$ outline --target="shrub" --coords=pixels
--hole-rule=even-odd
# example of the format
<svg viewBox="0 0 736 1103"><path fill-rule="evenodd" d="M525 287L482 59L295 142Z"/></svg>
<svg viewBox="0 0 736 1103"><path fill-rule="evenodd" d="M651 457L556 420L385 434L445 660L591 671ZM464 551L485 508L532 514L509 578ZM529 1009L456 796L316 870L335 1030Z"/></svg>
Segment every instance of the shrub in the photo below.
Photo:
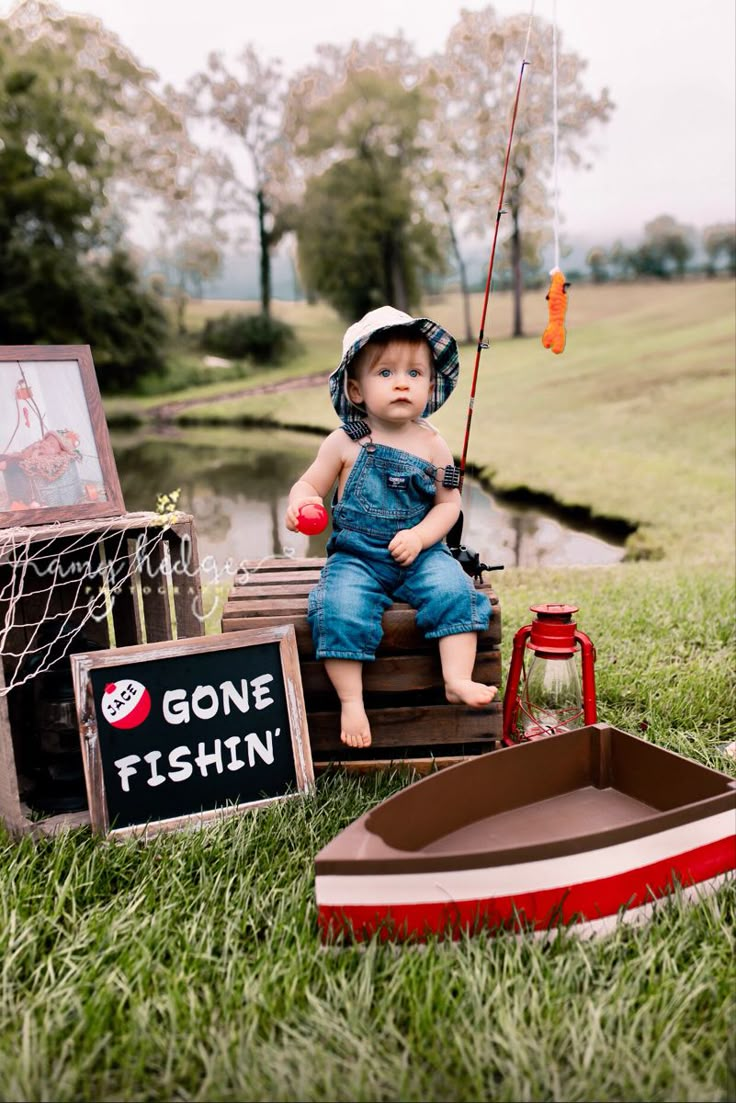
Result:
<svg viewBox="0 0 736 1103"><path fill-rule="evenodd" d="M264 314L233 314L227 313L218 318L208 320L204 328L201 339L202 347L209 353L233 359L247 358L257 363L274 364L282 362L299 350L299 344L293 328L284 322Z"/></svg>
<svg viewBox="0 0 736 1103"><path fill-rule="evenodd" d="M101 389L107 393L131 391L142 376L161 376L165 369L166 354L170 335L169 323L159 301L154 294L143 287L131 258L124 251L116 250L106 263L94 266L91 273L94 277L87 286L81 313L84 336L91 347Z"/></svg>

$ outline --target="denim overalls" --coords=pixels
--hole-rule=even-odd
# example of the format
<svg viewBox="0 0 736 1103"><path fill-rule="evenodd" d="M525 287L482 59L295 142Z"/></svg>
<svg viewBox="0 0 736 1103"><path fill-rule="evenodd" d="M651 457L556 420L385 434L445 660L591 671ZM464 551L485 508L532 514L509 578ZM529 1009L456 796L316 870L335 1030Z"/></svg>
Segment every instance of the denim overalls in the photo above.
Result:
<svg viewBox="0 0 736 1103"><path fill-rule="evenodd" d="M364 441L347 480L341 501L333 507L333 533L327 546L328 558L317 585L309 594L308 613L317 659L338 658L365 661L373 660L382 635L381 618L394 601L405 602L416 610L416 623L427 639L486 629L491 615L490 599L476 588L443 541L423 550L409 567L400 567L387 549L396 532L419 524L435 503L435 469L429 462L404 451L369 441Z"/></svg>

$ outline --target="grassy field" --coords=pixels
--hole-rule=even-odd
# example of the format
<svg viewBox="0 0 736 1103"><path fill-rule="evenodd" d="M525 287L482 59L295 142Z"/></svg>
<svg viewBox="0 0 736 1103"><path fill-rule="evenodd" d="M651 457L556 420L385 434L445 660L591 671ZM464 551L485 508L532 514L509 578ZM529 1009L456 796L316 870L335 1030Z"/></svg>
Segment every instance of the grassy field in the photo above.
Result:
<svg viewBox="0 0 736 1103"><path fill-rule="evenodd" d="M312 861L317 850L360 813L413 779L400 768L375 776L322 775L313 796L148 844L105 844L78 830L50 842L0 840L0 1094L2 1100L403 1100L460 1101L582 1100L723 1101L736 1099L734 923L736 918L736 882L695 905L674 898L643 928L622 928L605 940L584 943L567 931L545 941L499 934L405 950L383 945L322 948L316 936ZM579 623L595 642L599 715L605 720L736 777L719 746L734 737L734 284L725 283L574 289L568 314L569 344L562 358L543 352L536 336L508 341L508 301L499 295L490 327L492 346L484 355L469 458L498 489L527 488L637 525L625 564L603 568L506 570L497 580L505 627L503 654L506 671L512 634L535 601L571 601L580 606ZM335 424L325 387L292 395L268 396L197 409L198 417L272 420L324 430ZM325 370L335 362L342 326L322 309L294 308L296 324L316 342L283 374ZM461 389L436 421L458 452L474 350L463 348ZM451 299L428 304L428 313L457 329L459 304ZM528 297L527 329L538 332L545 314L543 296Z"/></svg>

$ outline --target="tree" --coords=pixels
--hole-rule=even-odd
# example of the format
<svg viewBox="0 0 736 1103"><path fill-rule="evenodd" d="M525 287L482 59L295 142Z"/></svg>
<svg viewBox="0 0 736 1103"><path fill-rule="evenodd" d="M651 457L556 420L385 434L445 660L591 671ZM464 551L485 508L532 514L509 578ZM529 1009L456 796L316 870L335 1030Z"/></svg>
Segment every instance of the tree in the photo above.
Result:
<svg viewBox="0 0 736 1103"><path fill-rule="evenodd" d="M131 389L139 377L164 371L164 355L169 337L169 331L167 319L154 293L146 290L141 286L139 275L129 255L124 250L115 250L105 261L94 264L85 282L84 300L80 305L84 340L93 348L95 364L101 388L106 391L126 391Z"/></svg>
<svg viewBox="0 0 736 1103"><path fill-rule="evenodd" d="M441 265L432 228L422 217L412 217L413 206L409 190L388 155L373 151L367 156L358 155L337 162L307 184L298 231L300 272L306 287L318 293L347 320L353 320L369 310L388 302L400 309L409 310L418 305L421 295L421 275Z"/></svg>
<svg viewBox="0 0 736 1103"><path fill-rule="evenodd" d="M465 232L478 234L488 229L497 211L514 99L529 21L519 15L500 20L491 6L475 12L464 10L449 35L444 52L432 59L422 82L436 102L434 164L446 178L451 208ZM538 17L533 23L529 69L524 76L506 180L504 207L511 217L510 237L514 278L514 337L523 334L521 311L523 228L534 229L549 223L553 162L552 104L553 100L553 67L551 25ZM573 52L563 52L558 31L558 154L560 162L582 167L584 163L580 148L594 123L608 121L613 106L605 89L595 99L583 87L582 77L586 63Z"/></svg>
<svg viewBox="0 0 736 1103"><path fill-rule="evenodd" d="M271 251L278 241L282 229L275 219L275 197L273 162L281 141L281 121L283 106L284 84L279 61L263 63L254 47L248 45L237 58L242 72L227 68L220 52L210 54L206 71L195 76L189 83L190 102L195 113L212 121L238 140L248 158L251 181L240 185L240 195L232 205L256 219L259 250L261 309L264 314L269 315L271 299Z"/></svg>
<svg viewBox="0 0 736 1103"><path fill-rule="evenodd" d="M631 250L627 248L621 240L616 240L610 250L608 258L615 279L617 277L622 280L630 279L636 275L636 266L634 262Z"/></svg>
<svg viewBox="0 0 736 1103"><path fill-rule="evenodd" d="M710 225L703 232L703 243L711 272L715 272L723 255L726 266L731 275L736 275L736 225L732 223Z"/></svg>
<svg viewBox="0 0 736 1103"><path fill-rule="evenodd" d="M98 368L106 363L111 371L154 369L160 364L166 324L158 305L141 290L131 264L123 257L118 243L119 225L107 215L106 185L113 170L99 122L82 96L66 95L59 76L69 59L57 57L47 42L37 54L19 41L22 34L2 21L0 27L0 178L3 182L0 197L0 340L9 343L92 344ZM114 295L120 315L118 329L107 302ZM156 336L148 345L136 326Z"/></svg>
<svg viewBox="0 0 736 1103"><path fill-rule="evenodd" d="M0 104L0 238L0 332L6 341L47 339L63 322L70 323L70 304L80 299L83 281L77 254L93 248L99 237L99 215L105 204L104 184L108 175L99 164L97 150L102 138L94 120L77 101L60 100L47 68L32 68L32 58L18 54L16 34L0 24L0 72L4 73Z"/></svg>
<svg viewBox="0 0 736 1103"><path fill-rule="evenodd" d="M644 225L644 243L632 253L632 262L637 273L643 275L650 275L665 279L671 278L673 272L680 278L684 277L687 264L694 251L692 242L693 232L690 227L677 223L675 219L668 215L662 215Z"/></svg>
<svg viewBox="0 0 736 1103"><path fill-rule="evenodd" d="M158 218L159 238L152 255L164 279L163 291L171 294L175 304L177 329L180 335L186 332L185 313L190 293L201 297L203 282L220 272L222 264L222 247L227 237L220 223L228 211L228 198L224 198L232 182L231 165L212 151L190 160L179 170L177 184L161 207Z"/></svg>
<svg viewBox="0 0 736 1103"><path fill-rule="evenodd" d="M443 271L442 244L435 229L420 209L424 151L418 138L421 120L428 116L431 106L411 76L411 52L403 38L374 40L359 48L355 43L346 53L323 47L320 53L328 67L301 73L291 85L286 118L286 133L294 149L294 156L307 183L297 227L301 275L306 287L326 296L346 317L363 312L361 304L387 302L407 311L418 305L423 277L431 271Z"/></svg>
<svg viewBox="0 0 736 1103"><path fill-rule="evenodd" d="M21 0L3 22L12 39L15 64L43 75L45 85L68 109L72 104L94 123L98 132L97 165L103 168L109 185L135 195L166 192L175 181L177 167L194 152L181 116L155 90L157 74L143 65L102 22L92 17L66 13L48 0Z"/></svg>
<svg viewBox="0 0 736 1103"><path fill-rule="evenodd" d="M600 283L605 282L609 279L608 270L608 258L605 250L599 246L594 246L589 251L586 258L587 263L590 269L593 283Z"/></svg>

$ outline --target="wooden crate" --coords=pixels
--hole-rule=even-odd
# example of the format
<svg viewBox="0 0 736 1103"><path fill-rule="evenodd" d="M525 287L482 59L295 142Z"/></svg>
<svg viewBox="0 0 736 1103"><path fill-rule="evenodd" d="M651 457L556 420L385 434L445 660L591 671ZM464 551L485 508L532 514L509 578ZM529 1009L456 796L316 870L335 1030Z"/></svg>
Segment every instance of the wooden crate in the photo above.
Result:
<svg viewBox="0 0 736 1103"><path fill-rule="evenodd" d="M54 636L58 628L73 633L78 628L88 641L105 648L203 635L201 588L196 539L192 516L174 513L166 521L156 513L133 513L111 518L0 530L0 614L4 627L0 642L0 816L10 830L52 832L60 827L90 822L87 812L63 813L32 821L24 796L30 784L26 768L29 703L33 698L33 678L22 685L13 685L26 671L25 648L39 646L35 628ZM67 653L87 649L70 642Z"/></svg>
<svg viewBox="0 0 736 1103"><path fill-rule="evenodd" d="M484 711L449 704L445 699L437 640L426 640L417 629L414 609L396 602L383 616L383 638L374 662L364 664L364 695L373 738L371 749L348 749L339 739L339 702L321 663L313 658L313 645L306 614L308 593L316 583L325 559L309 558L279 559L245 562L244 573L236 577L225 606L222 621L222 632L293 622L296 632L312 752L317 769L336 763L374 763L409 759L417 769L427 769L435 762L447 762L492 749L501 735L501 704L498 698ZM498 599L488 582L478 586L490 598L494 613L487 631L480 633L474 675L476 680L501 687L501 617Z"/></svg>

